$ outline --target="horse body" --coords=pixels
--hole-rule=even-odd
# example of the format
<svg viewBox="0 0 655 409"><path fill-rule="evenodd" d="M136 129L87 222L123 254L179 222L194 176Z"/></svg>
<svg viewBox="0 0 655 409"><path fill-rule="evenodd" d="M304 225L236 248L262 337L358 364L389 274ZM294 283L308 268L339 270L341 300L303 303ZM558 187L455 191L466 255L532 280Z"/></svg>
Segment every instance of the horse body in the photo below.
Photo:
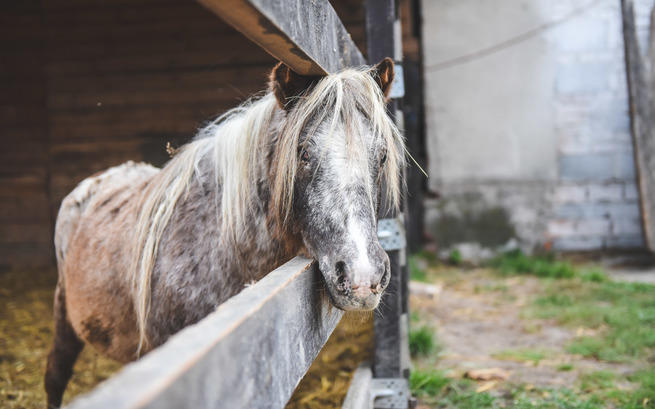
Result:
<svg viewBox="0 0 655 409"><path fill-rule="evenodd" d="M135 222L137 200L146 185L158 171L149 165L127 163L86 179L63 200L58 216L55 231L55 244L60 276L58 286L65 295L66 309L70 323L80 337L114 359L124 362L129 360L127 350L134 347L135 328L127 270L130 250L124 244Z"/></svg>
<svg viewBox="0 0 655 409"><path fill-rule="evenodd" d="M79 337L113 359L127 363L137 357L138 341L131 272L131 263L134 257L133 238L138 220L138 206L151 183L158 183L159 170L148 165L127 163L85 180L64 199L58 216L56 248L70 323ZM217 220L216 207L220 205L220 185L215 186L209 161L204 158L184 195L175 207L167 228L161 238L152 276L152 299L147 324L148 344L141 353L162 344L172 334L204 317L227 299L241 290L246 283L258 280L265 274L298 253L298 249L285 246L277 239L272 237L268 228L265 198L253 209L239 233L237 241L226 239Z"/></svg>
<svg viewBox="0 0 655 409"><path fill-rule="evenodd" d="M201 131L200 136L180 150L162 170L143 164L125 163L85 180L63 200L54 234L59 275L55 298L55 342L48 359L45 381L49 407L58 407L76 358L85 342L118 361L128 362L155 347L186 326L199 321L249 283L257 280L298 253L317 258L331 301L341 309L374 309L389 278L388 259L375 237L376 211L384 182L393 184L402 160L402 141L397 139L393 125L388 124L382 98L394 74L390 60L374 74L378 84L357 71L339 80L325 85L314 78L299 77L283 65L272 72L272 93L235 111ZM363 82L360 100L354 99L348 112L330 114L320 102L328 96L337 107L344 105L343 89L328 87L356 86L355 80ZM308 94L309 108L294 110L295 97ZM366 115L373 116L373 125L368 124ZM384 165L388 155L393 163Z"/></svg>

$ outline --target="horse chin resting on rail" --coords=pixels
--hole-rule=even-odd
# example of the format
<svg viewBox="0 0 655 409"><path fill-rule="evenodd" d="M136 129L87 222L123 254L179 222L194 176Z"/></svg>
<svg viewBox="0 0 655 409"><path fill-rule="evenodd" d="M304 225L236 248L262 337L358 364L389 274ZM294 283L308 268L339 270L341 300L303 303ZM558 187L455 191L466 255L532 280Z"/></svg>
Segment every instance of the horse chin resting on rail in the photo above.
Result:
<svg viewBox="0 0 655 409"><path fill-rule="evenodd" d="M83 180L64 200L57 218L55 241L59 278L55 296L55 342L48 359L45 381L49 407L59 406L74 363L85 342L114 359L126 362L157 346L179 330L202 319L248 283L259 278L299 253L316 259L332 303L343 310L370 310L376 307L389 280L389 260L376 238L376 214L383 195L393 207L399 202L400 171L404 163L404 142L386 112L385 102L393 77L393 62L387 58L376 66L351 69L323 77L302 77L279 63L270 74L270 92L230 111L200 131L196 139L181 148L162 170L145 164L126 163Z"/></svg>

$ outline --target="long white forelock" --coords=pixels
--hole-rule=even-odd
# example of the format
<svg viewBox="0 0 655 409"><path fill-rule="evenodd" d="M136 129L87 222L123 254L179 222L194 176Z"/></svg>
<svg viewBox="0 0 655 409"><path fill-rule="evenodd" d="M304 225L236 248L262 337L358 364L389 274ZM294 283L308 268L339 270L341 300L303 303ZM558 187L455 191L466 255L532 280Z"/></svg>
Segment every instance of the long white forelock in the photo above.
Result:
<svg viewBox="0 0 655 409"><path fill-rule="evenodd" d="M351 127L362 113L368 117L373 133L382 136L387 153L387 162L383 171L383 177L386 181L385 193L389 207L395 208L399 206L401 193L400 178L400 171L404 164L405 147L401 134L387 114L384 98L378 84L372 76L368 67L357 69L348 69L321 79L312 91L298 99L297 107L292 110L282 130L281 151L289 154L287 160L278 162L273 185L275 208L284 212L281 216L282 222L287 222L293 199L293 189L297 164L296 151L302 131L313 122L315 127L330 119L328 133L331 133L344 124L351 124L345 128L349 148L356 149L357 143L352 143L355 133Z"/></svg>
<svg viewBox="0 0 655 409"><path fill-rule="evenodd" d="M271 92L258 99L250 100L226 113L198 132L197 137L178 152L152 181L144 196L135 235L135 253L132 265L135 305L139 334L139 351L147 342L146 325L150 302L151 279L161 238L179 200L188 190L194 177L200 178L200 161L208 159L213 161L216 182L221 191L220 202L216 207L217 218L226 234L223 239L236 239L256 199L257 168L265 158L273 129L277 132L277 124L272 123L276 119L277 101ZM353 138L357 133L353 126L362 112L366 115L374 133L382 136L387 152L387 161L382 175L386 182L386 195L390 206L397 207L400 201L400 174L404 161L404 143L400 134L387 114L383 96L368 67L357 69L348 69L321 79L306 95L301 96L284 121L277 140L274 179L272 183L272 207L285 221L291 207L297 167L297 149L302 132L308 126L316 127L330 119L328 132L332 133L344 125L349 149L356 150L358 144Z"/></svg>

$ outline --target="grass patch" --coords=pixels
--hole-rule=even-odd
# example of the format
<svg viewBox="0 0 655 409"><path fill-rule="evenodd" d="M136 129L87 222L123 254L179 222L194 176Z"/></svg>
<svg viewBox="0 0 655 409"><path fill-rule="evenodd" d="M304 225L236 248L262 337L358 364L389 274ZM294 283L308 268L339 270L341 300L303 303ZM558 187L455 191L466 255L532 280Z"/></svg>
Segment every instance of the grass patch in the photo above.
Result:
<svg viewBox="0 0 655 409"><path fill-rule="evenodd" d="M628 377L629 380L640 385L637 390L630 392L621 391L617 393L615 399L619 401L625 409L655 409L655 371L651 369L649 370L641 371Z"/></svg>
<svg viewBox="0 0 655 409"><path fill-rule="evenodd" d="M490 292L494 292L507 293L509 290L509 286L502 282L495 282L490 284L489 283L480 285L476 285L474 288L474 292L477 293Z"/></svg>
<svg viewBox="0 0 655 409"><path fill-rule="evenodd" d="M558 278L571 278L577 275L577 270L568 262L555 260L553 256L528 256L519 250L515 250L503 254L492 260L490 265L505 274L529 274L541 277Z"/></svg>
<svg viewBox="0 0 655 409"><path fill-rule="evenodd" d="M518 349L514 350L505 350L491 355L495 358L503 360L510 360L520 362L532 362L535 366L539 364L539 362L551 354L549 351L534 349Z"/></svg>
<svg viewBox="0 0 655 409"><path fill-rule="evenodd" d="M409 335L409 345L410 353L413 357L420 356L427 356L435 351L435 344L433 330L427 326L423 326L417 329L411 329Z"/></svg>
<svg viewBox="0 0 655 409"><path fill-rule="evenodd" d="M655 347L655 286L649 284L600 281L565 280L549 282L545 288L544 295L536 299L529 313L532 317L556 319L559 324L598 330L598 335L580 337L568 346L568 352L609 362L623 362L653 356Z"/></svg>
<svg viewBox="0 0 655 409"><path fill-rule="evenodd" d="M419 261L422 257L414 255L408 258L408 264L410 276L411 280L423 282L429 282L426 271L421 267Z"/></svg>
<svg viewBox="0 0 655 409"><path fill-rule="evenodd" d="M477 409L498 408L499 406L496 398L487 393L476 393L474 390L475 383L468 380L458 380L447 378L442 371L431 370L427 371L416 370L411 373L409 381L412 395L421 398L421 401L434 405L439 408L456 409Z"/></svg>
<svg viewBox="0 0 655 409"><path fill-rule="evenodd" d="M442 371L426 371L414 370L410 376L410 388L413 395L420 398L422 403L427 404L431 407L446 409L485 409L508 408L533 409L599 409L605 407L602 400L595 396L583 397L568 389L553 390L549 389L526 391L523 387L519 387L501 396L495 396L487 392L475 393L476 383L472 381L447 378Z"/></svg>
<svg viewBox="0 0 655 409"><path fill-rule="evenodd" d="M564 372L573 370L574 369L574 365L567 363L565 364L561 364L556 367L557 370L560 371Z"/></svg>
<svg viewBox="0 0 655 409"><path fill-rule="evenodd" d="M421 397L429 396L433 397L441 394L443 389L452 381L445 376L443 372L439 371L425 371L415 370L411 372L409 382L411 391L414 396Z"/></svg>
<svg viewBox="0 0 655 409"><path fill-rule="evenodd" d="M610 279L605 272L599 269L594 268L582 272L580 275L581 281L592 282L606 282L610 281Z"/></svg>
<svg viewBox="0 0 655 409"><path fill-rule="evenodd" d="M461 252L457 249L453 249L450 253L448 258L448 262L453 265L456 266L462 265L460 264L463 262Z"/></svg>
<svg viewBox="0 0 655 409"><path fill-rule="evenodd" d="M550 389L532 391L529 393L518 393L510 407L518 409L600 409L605 407L604 403L599 399L595 397L585 398L580 396L569 389L560 389L558 390Z"/></svg>
<svg viewBox="0 0 655 409"><path fill-rule="evenodd" d="M581 391L587 392L587 393L614 388L614 381L616 376L613 372L607 371L595 371L590 373L581 375L579 378L580 386Z"/></svg>

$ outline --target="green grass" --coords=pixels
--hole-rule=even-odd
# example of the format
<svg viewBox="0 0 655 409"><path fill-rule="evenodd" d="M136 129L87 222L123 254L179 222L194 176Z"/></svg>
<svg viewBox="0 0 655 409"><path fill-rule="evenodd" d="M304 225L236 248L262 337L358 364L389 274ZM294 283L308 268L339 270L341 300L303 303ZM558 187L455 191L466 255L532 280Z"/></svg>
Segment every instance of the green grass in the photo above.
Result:
<svg viewBox="0 0 655 409"><path fill-rule="evenodd" d="M655 372L651 370L642 370L627 376L627 380L638 386L631 388L618 387L616 383L620 379L625 379L625 378L609 371L597 371L587 374L581 376L578 381L580 394L587 396L589 400L603 403L600 407L607 407L627 409L655 409Z"/></svg>
<svg viewBox="0 0 655 409"><path fill-rule="evenodd" d="M622 391L617 393L615 398L622 404L625 409L655 409L655 371L651 369L638 372L628 377L629 380L640 385L637 390L628 392ZM608 393L609 398L613 396Z"/></svg>
<svg viewBox="0 0 655 409"><path fill-rule="evenodd" d="M421 256L413 255L408 258L408 262L410 277L411 280L423 282L429 282L426 271L420 267L419 262Z"/></svg>
<svg viewBox="0 0 655 409"><path fill-rule="evenodd" d="M532 391L529 393L517 393L510 407L518 409L600 409L605 407L604 403L596 397L585 398L580 396L570 389L563 388L558 390L552 389L547 389Z"/></svg>
<svg viewBox="0 0 655 409"><path fill-rule="evenodd" d="M557 370L560 371L570 371L574 369L574 365L567 363L565 364L561 364L556 367Z"/></svg>
<svg viewBox="0 0 655 409"><path fill-rule="evenodd" d="M576 339L567 349L571 353L610 362L623 362L637 359L645 354L652 354L655 347L655 286L649 284L614 282L600 269L579 270L569 263L555 260L552 256L527 256L519 251L513 251L502 255L493 260L492 265L504 274L531 274L544 278L557 280L544 281L545 290L542 295L536 299L529 313L532 317L546 319L555 319L559 324L568 326L590 328L598 331L598 335Z"/></svg>
<svg viewBox="0 0 655 409"><path fill-rule="evenodd" d="M606 282L610 280L605 272L596 268L592 268L582 272L579 277L584 281L593 282Z"/></svg>
<svg viewBox="0 0 655 409"><path fill-rule="evenodd" d="M568 389L541 389L526 391L521 385L501 396L495 396L486 392L479 393L475 392L476 382L449 378L441 371L431 370L426 371L416 370L410 374L410 388L413 396L420 398L423 403L427 404L431 407L447 409L493 409L500 408L541 409L599 409L605 407L602 399L596 396L582 396ZM617 402L627 401L624 396L613 399ZM635 403L639 398L634 398Z"/></svg>
<svg viewBox="0 0 655 409"><path fill-rule="evenodd" d="M461 252L457 249L453 249L450 253L448 258L448 262L453 265L456 266L460 265L463 262Z"/></svg>
<svg viewBox="0 0 655 409"><path fill-rule="evenodd" d="M458 380L447 378L442 371L430 370L426 371L416 370L411 373L409 381L412 395L420 398L423 402L435 405L435 407L453 409L474 409L499 408L496 398L487 393L476 393L474 390L475 383L468 380Z"/></svg>
<svg viewBox="0 0 655 409"><path fill-rule="evenodd" d="M613 372L601 370L602 371L596 371L586 374L581 375L578 380L580 384L580 390L584 392L594 392L600 390L611 389L615 387L614 381L616 376Z"/></svg>
<svg viewBox="0 0 655 409"><path fill-rule="evenodd" d="M578 274L577 270L568 262L555 260L552 256L528 256L524 254L519 250L515 250L503 254L490 261L490 265L505 274L529 274L541 277L558 278L571 278Z"/></svg>
<svg viewBox="0 0 655 409"><path fill-rule="evenodd" d="M517 349L515 350L506 350L493 354L493 357L498 359L505 360L510 360L520 362L532 362L535 366L539 364L539 362L551 354L551 352L549 351L538 349Z"/></svg>
<svg viewBox="0 0 655 409"><path fill-rule="evenodd" d="M500 282L494 282L496 283L488 284L477 285L473 288L475 293L490 292L494 292L507 293L510 289L508 285L504 283Z"/></svg>
<svg viewBox="0 0 655 409"><path fill-rule="evenodd" d="M414 396L420 397L431 396L431 397L438 396L442 391L444 387L450 384L451 380L445 376L443 372L439 371L425 371L415 370L411 372L409 382L411 391Z"/></svg>
<svg viewBox="0 0 655 409"><path fill-rule="evenodd" d="M557 280L545 284L544 295L536 299L528 314L534 317L554 319L562 325L595 329L599 334L577 338L567 349L571 353L610 362L623 362L655 356L655 286L647 284L605 281Z"/></svg>
<svg viewBox="0 0 655 409"><path fill-rule="evenodd" d="M410 353L413 357L420 356L427 356L435 351L435 344L433 330L427 326L423 326L417 329L411 329L409 335L409 345Z"/></svg>

